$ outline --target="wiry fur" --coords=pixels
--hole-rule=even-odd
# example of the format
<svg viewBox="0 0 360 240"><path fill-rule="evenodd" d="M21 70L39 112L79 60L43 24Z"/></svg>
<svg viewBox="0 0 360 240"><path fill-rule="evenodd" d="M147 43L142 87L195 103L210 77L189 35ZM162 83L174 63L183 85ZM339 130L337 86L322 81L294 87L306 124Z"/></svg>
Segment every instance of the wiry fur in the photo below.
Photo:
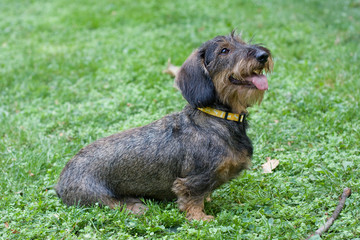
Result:
<svg viewBox="0 0 360 240"><path fill-rule="evenodd" d="M205 43L188 58L181 68L176 78L176 84L189 104L180 112L168 115L148 125L118 133L98 140L84 148L67 163L61 174L56 189L58 196L68 205L90 205L96 203L113 207L126 204L127 208L136 213L140 213L146 208L138 198L171 199L177 198L180 210L186 211L188 219L200 219L207 220L213 217L204 213L204 197L221 185L237 176L241 170L246 169L249 165L253 150L250 139L246 135L247 122L239 123L211 116L196 109L200 107L212 107L220 110L240 113L256 102L260 102L264 92L256 89L241 85L234 85L229 80L230 74L235 74L239 79L247 76L255 70L271 70L271 58L269 50L260 46L246 44L238 37L233 34L229 36L219 36ZM269 60L263 64L258 63L254 54L262 50L269 54ZM225 47L230 49L231 53L224 55L218 53Z"/></svg>

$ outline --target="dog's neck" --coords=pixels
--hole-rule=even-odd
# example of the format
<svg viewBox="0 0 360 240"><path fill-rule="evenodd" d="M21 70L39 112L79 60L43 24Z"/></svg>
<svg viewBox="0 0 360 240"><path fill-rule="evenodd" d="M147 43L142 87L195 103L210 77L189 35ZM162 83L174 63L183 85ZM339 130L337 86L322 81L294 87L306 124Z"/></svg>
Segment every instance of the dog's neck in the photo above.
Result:
<svg viewBox="0 0 360 240"><path fill-rule="evenodd" d="M216 101L216 102L209 106L207 107L209 107L223 111L230 112L235 114L244 115L242 114L248 115L247 107L246 107L242 104L238 104L238 106L234 106L227 104L223 103L219 100Z"/></svg>

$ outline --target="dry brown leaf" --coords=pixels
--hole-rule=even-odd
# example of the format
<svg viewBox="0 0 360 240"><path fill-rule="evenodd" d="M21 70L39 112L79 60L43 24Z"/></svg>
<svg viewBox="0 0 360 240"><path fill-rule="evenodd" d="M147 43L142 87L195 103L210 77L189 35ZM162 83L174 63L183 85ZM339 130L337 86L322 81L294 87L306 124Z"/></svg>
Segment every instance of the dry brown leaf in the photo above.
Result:
<svg viewBox="0 0 360 240"><path fill-rule="evenodd" d="M166 69L162 71L164 72L163 73L169 74L170 75L174 77L177 75L180 69L181 68L172 64L171 63L170 59L168 59L168 64Z"/></svg>
<svg viewBox="0 0 360 240"><path fill-rule="evenodd" d="M266 157L267 161L267 162L262 165L263 171L263 173L272 173L272 170L276 168L279 164L279 160L275 159L270 159L268 156L267 159Z"/></svg>

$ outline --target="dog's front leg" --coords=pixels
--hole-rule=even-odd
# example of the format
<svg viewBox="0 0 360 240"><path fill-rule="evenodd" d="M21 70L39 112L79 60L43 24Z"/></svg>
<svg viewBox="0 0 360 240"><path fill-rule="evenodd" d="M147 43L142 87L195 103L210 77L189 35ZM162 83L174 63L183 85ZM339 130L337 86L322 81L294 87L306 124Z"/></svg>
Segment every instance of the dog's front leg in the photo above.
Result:
<svg viewBox="0 0 360 240"><path fill-rule="evenodd" d="M203 220L208 221L214 218L214 217L210 215L206 215L204 211L204 197L209 194L208 189L198 186L194 185L194 179L182 178L177 178L174 183L172 189L177 196L177 201L180 210L186 212L186 216L188 220Z"/></svg>

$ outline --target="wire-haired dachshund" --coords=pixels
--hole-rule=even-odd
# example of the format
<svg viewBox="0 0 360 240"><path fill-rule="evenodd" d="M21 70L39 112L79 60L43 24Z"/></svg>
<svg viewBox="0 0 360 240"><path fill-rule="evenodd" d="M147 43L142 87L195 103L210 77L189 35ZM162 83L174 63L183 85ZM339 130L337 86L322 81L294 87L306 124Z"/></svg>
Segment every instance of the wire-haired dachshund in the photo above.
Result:
<svg viewBox="0 0 360 240"><path fill-rule="evenodd" d="M218 36L206 42L189 56L176 75L175 83L188 103L182 111L168 115L148 125L128 130L100 139L85 147L67 163L61 174L56 189L58 195L66 205L90 205L98 203L112 208L123 205L134 213L142 213L146 208L139 198L149 198L163 200L177 199L180 210L185 211L188 220L208 220L214 218L204 213L204 197L223 184L234 178L244 169L248 168L253 152L252 143L246 134L247 124L247 108L262 101L264 93L268 88L268 81L264 74L272 70L272 60L270 51L266 47L246 43L233 32L227 36Z"/></svg>

